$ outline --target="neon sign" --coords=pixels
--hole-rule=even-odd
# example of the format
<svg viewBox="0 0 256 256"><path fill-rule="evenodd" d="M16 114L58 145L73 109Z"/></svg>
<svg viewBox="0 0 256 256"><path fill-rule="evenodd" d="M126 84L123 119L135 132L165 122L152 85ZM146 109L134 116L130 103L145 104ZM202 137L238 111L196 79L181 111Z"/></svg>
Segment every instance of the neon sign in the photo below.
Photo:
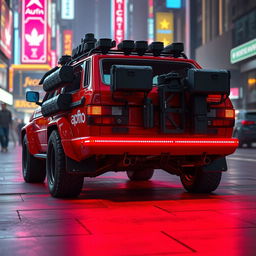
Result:
<svg viewBox="0 0 256 256"><path fill-rule="evenodd" d="M47 0L23 0L22 3L22 42L21 63L47 63Z"/></svg>
<svg viewBox="0 0 256 256"><path fill-rule="evenodd" d="M0 48L6 56L6 57L10 59L12 54L11 52L12 46L12 26L13 18L11 10L8 7L5 1L1 0L3 1L0 1L1 7L1 21L0 32L1 30L0 37Z"/></svg>
<svg viewBox="0 0 256 256"><path fill-rule="evenodd" d="M72 55L72 47L73 35L73 31L71 30L64 30L63 33L63 54L66 55Z"/></svg>
<svg viewBox="0 0 256 256"><path fill-rule="evenodd" d="M126 18L125 13L126 1L124 0L113 0L112 4L113 6L113 16L112 14L113 22L113 37L117 44L124 40L125 36L125 24Z"/></svg>

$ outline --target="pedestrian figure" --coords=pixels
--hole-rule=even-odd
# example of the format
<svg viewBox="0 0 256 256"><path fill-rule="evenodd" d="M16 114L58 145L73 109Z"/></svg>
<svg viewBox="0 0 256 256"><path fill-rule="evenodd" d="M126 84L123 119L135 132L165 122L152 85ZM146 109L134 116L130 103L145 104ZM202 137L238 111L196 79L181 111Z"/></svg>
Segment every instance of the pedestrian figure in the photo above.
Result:
<svg viewBox="0 0 256 256"><path fill-rule="evenodd" d="M1 105L2 109L0 111L0 138L1 148L1 152L6 152L8 151L9 135L9 130L10 126L12 123L12 115L10 111L7 108L5 103L2 103Z"/></svg>

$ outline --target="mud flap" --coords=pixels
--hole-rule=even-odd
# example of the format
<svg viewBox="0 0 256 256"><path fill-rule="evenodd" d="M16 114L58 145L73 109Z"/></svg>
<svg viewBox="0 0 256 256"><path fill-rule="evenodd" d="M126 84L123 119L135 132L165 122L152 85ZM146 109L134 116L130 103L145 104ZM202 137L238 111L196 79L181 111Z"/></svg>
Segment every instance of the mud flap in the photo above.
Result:
<svg viewBox="0 0 256 256"><path fill-rule="evenodd" d="M213 161L208 165L207 165L203 167L203 171L208 172L220 172L227 171L227 165L226 158L224 157L222 158L220 158Z"/></svg>
<svg viewBox="0 0 256 256"><path fill-rule="evenodd" d="M78 162L68 157L66 157L66 163L67 171L68 173L81 174L91 174L95 173L96 169L96 159L93 157L86 159L82 161Z"/></svg>

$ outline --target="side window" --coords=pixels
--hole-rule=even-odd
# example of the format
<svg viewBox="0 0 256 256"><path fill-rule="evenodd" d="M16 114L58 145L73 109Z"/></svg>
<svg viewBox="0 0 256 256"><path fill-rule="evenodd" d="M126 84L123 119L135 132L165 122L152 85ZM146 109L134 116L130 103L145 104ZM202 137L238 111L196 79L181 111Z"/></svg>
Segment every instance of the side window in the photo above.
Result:
<svg viewBox="0 0 256 256"><path fill-rule="evenodd" d="M80 84L81 80L82 70L83 63L80 64L74 67L74 73L75 77L72 83L73 84L68 85L64 87L64 92L69 92L71 93L80 89Z"/></svg>
<svg viewBox="0 0 256 256"><path fill-rule="evenodd" d="M88 87L90 84L90 78L91 66L91 62L92 61L89 60L85 61L84 66L84 87Z"/></svg>

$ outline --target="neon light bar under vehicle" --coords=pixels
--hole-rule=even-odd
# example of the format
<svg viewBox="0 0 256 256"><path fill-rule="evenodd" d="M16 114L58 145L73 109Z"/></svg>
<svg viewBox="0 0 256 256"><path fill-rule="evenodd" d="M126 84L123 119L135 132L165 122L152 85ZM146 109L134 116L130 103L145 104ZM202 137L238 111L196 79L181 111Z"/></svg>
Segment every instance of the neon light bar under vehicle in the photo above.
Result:
<svg viewBox="0 0 256 256"><path fill-rule="evenodd" d="M229 140L219 138L217 139L184 139L180 138L170 139L141 139L129 138L131 139L116 138L114 139L106 137L93 137L86 139L85 137L84 143L93 144L117 144L115 143L122 144L189 144L202 145L209 144L207 145L218 144L216 145L223 144L238 144L238 140L236 139L227 139Z"/></svg>

